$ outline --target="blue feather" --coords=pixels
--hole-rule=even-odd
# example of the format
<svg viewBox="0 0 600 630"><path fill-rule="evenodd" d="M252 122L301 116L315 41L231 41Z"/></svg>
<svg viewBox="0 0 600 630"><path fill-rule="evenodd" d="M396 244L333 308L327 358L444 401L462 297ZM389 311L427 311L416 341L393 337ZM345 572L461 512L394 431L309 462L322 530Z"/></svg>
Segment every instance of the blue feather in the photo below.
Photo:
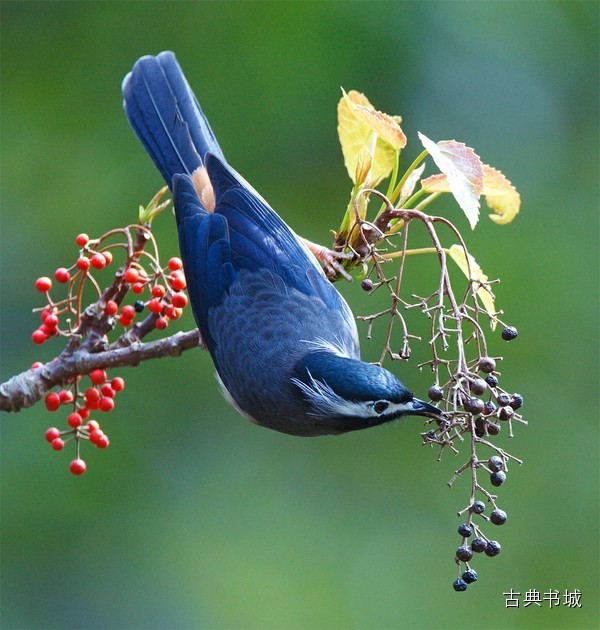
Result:
<svg viewBox="0 0 600 630"><path fill-rule="evenodd" d="M222 157L222 152L206 119L172 52L165 52L156 57L146 56L139 59L124 80L122 87L125 113L136 134L152 158L167 184L171 187L173 174L186 173L190 175L200 166L209 151Z"/></svg>

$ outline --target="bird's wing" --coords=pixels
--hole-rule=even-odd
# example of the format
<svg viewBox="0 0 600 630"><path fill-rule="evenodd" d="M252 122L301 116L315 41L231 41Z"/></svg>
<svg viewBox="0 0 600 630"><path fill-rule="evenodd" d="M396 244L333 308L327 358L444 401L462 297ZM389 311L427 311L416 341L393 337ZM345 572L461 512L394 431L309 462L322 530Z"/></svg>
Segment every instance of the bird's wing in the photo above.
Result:
<svg viewBox="0 0 600 630"><path fill-rule="evenodd" d="M210 309L219 305L242 270L252 271L269 270L274 286L284 291L295 289L310 297L319 299L325 308L342 316L355 331L353 317L345 301L327 279L313 256L280 218L256 192L230 167L215 156L209 154L206 161L208 172L216 192L216 207L213 213L207 213L198 197L192 181L188 175L174 175L174 197L180 244L193 310L202 333L210 350L212 342L208 333L208 316Z"/></svg>
<svg viewBox="0 0 600 630"><path fill-rule="evenodd" d="M265 267L279 274L284 274L291 285L306 294L316 294L332 309L339 308L343 300L338 292L326 277L315 257L263 198L256 192L252 186L231 167L216 156L208 154L206 158L206 166L215 194L215 212L221 214L227 218L232 240L232 249L235 255L250 259L258 267Z"/></svg>

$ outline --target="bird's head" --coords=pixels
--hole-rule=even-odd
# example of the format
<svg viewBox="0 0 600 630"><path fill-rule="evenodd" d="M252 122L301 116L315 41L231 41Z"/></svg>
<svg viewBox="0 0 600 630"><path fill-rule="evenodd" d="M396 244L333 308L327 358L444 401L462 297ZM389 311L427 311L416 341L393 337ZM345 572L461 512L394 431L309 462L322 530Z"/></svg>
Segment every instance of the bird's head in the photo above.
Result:
<svg viewBox="0 0 600 630"><path fill-rule="evenodd" d="M312 352L303 357L296 367L293 381L299 390L307 407L306 413L331 433L339 433L372 427L392 421L405 415L414 415L440 417L442 412L432 405L417 398L390 372L379 366L325 352Z"/></svg>

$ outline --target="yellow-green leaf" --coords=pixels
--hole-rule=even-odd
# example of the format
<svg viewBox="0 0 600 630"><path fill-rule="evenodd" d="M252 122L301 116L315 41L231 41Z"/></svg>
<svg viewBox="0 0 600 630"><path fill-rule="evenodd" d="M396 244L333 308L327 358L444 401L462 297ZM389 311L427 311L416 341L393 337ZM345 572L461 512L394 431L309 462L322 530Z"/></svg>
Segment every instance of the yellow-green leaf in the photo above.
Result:
<svg viewBox="0 0 600 630"><path fill-rule="evenodd" d="M483 195L489 208L495 211L495 215L490 213L489 218L498 224L506 224L512 221L520 210L520 195L511 183L499 170L484 164L483 169ZM435 174L421 181L421 185L426 192L451 192L446 175L442 174Z"/></svg>
<svg viewBox="0 0 600 630"><path fill-rule="evenodd" d="M422 165L416 168L410 173L403 186L400 192L399 198L397 204L398 207L400 207L412 196L414 189L422 174L425 168L425 162Z"/></svg>
<svg viewBox="0 0 600 630"><path fill-rule="evenodd" d="M451 192L446 175L442 174L435 174L426 178L421 181L421 185L424 191L429 193L436 192L448 193Z"/></svg>
<svg viewBox="0 0 600 630"><path fill-rule="evenodd" d="M462 246L455 244L444 251L451 257L471 283L488 283L488 276L482 270L476 261L474 257L468 254L468 263ZM494 296L488 286L481 286L476 290L476 294L485 309L491 316L497 312L494 304ZM491 328L495 328L495 323L494 321Z"/></svg>
<svg viewBox="0 0 600 630"><path fill-rule="evenodd" d="M396 118L374 109L367 100L367 105L358 104L354 104L354 114L366 125L380 137L383 141L392 146L396 150L406 147L407 140Z"/></svg>
<svg viewBox="0 0 600 630"><path fill-rule="evenodd" d="M494 210L494 214L489 215L490 219L498 224L506 224L512 221L519 212L521 200L518 192L508 179L498 170L488 165L484 165L484 175L483 192L486 202L490 209Z"/></svg>
<svg viewBox="0 0 600 630"><path fill-rule="evenodd" d="M372 160L368 184L373 186L389 175L395 163L397 151L406 145L406 139L396 119L376 110L364 95L355 90L348 93L344 93L338 105L338 133L346 167L350 177L356 185L356 178L359 153L363 147L368 147Z"/></svg>
<svg viewBox="0 0 600 630"><path fill-rule="evenodd" d="M480 159L471 148L462 143L453 140L449 141L441 141L437 144L419 132L420 140L442 173L446 175L450 190L469 221L472 229L474 229L479 219L479 200L483 187L483 166Z"/></svg>
<svg viewBox="0 0 600 630"><path fill-rule="evenodd" d="M363 146L359 152L357 158L357 163L354 183L359 186L366 181L371 169L372 163L372 158L368 148L369 147Z"/></svg>

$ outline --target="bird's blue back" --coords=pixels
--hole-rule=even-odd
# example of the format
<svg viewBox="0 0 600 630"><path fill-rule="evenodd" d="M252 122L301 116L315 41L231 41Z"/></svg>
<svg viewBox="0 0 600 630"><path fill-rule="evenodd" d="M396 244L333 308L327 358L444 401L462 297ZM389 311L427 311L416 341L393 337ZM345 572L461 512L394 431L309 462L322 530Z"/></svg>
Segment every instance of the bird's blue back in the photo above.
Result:
<svg viewBox="0 0 600 630"><path fill-rule="evenodd" d="M173 54L169 52L153 57L141 57L123 83L124 108L130 123L173 192L181 250L191 303L198 326L224 384L242 411L251 416L268 413L286 415L286 409L263 409L266 399L271 406L277 403L278 389L288 406L292 390L294 400L301 400L298 391L289 383L294 366L303 355L320 344L346 356L358 359L359 353L355 323L347 304L327 279L313 256L259 194L227 163L211 129ZM193 174L204 167L214 190L214 212L205 206L194 184ZM249 392L246 380L252 374L254 392Z"/></svg>

